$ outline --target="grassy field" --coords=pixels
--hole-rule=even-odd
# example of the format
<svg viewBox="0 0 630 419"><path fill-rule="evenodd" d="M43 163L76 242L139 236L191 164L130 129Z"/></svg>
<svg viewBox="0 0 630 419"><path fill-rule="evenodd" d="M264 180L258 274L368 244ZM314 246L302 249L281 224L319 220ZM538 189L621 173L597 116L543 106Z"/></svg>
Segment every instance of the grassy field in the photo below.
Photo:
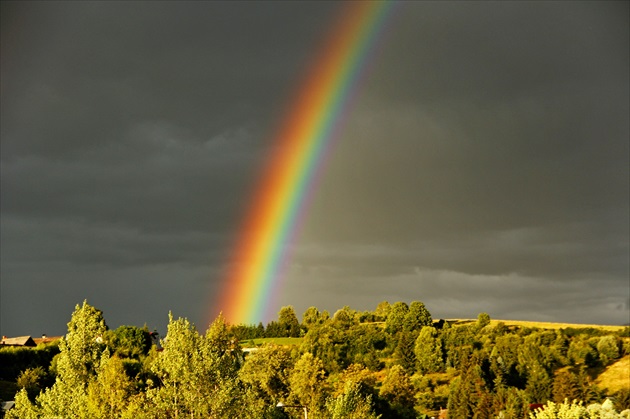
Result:
<svg viewBox="0 0 630 419"><path fill-rule="evenodd" d="M261 346L267 343L272 343L277 345L284 346L300 345L302 342L302 338L289 338L286 337L282 338L261 338L245 340L240 342L241 346L247 348L256 347Z"/></svg>
<svg viewBox="0 0 630 419"><path fill-rule="evenodd" d="M587 328L591 328L614 332L622 330L628 326L601 325L589 324L558 323L529 321L511 320L496 320L491 320L491 325L494 326L501 322L508 326L516 326L532 328L549 329L561 329L572 328L576 329ZM459 325L470 324L476 322L476 319L447 319L448 322L454 325Z"/></svg>
<svg viewBox="0 0 630 419"><path fill-rule="evenodd" d="M622 330L627 326L602 325L588 324L557 323L526 321L504 320L492 320L490 325L495 325L501 322L507 325L512 325L531 328L552 329L558 329L573 328L577 329L582 328L591 328L614 332Z"/></svg>
<svg viewBox="0 0 630 419"><path fill-rule="evenodd" d="M630 389L630 355L624 357L605 368L605 370L599 375L595 381L598 386L605 388L611 393L613 393L621 389Z"/></svg>

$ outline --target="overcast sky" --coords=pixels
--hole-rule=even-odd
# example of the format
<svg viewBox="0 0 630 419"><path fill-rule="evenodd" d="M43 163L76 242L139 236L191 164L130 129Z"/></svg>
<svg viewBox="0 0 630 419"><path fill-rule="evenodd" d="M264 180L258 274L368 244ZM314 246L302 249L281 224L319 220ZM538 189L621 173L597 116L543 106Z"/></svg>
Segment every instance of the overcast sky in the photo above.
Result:
<svg viewBox="0 0 630 419"><path fill-rule="evenodd" d="M407 2L399 5L385 32L330 159L294 250L277 306L292 304L300 316L309 305L333 312L343 306L372 311L380 301L424 301L434 318L471 317L486 311L492 318L611 324L630 323L629 240L629 2ZM63 334L75 305L85 300L103 311L109 327L144 324L164 332L169 310L192 321L204 330L251 192L289 101L341 7L331 2L1 2L1 333L7 335Z"/></svg>

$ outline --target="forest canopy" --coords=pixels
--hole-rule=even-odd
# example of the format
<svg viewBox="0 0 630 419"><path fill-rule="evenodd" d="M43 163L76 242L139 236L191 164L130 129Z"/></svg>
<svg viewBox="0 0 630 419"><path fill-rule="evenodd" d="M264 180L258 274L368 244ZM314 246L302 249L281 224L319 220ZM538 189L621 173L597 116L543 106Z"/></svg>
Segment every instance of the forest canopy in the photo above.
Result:
<svg viewBox="0 0 630 419"><path fill-rule="evenodd" d="M422 302L382 302L373 311L358 311L346 306L331 314L310 306L299 319L292 306L281 307L277 320L265 325L231 325L220 315L201 333L189 320L169 315L168 329L163 339L146 327L124 326L110 330L101 311L85 302L76 306L68 325L68 332L58 343L34 348L0 348L0 380L16 383L15 407L7 412L6 418L60 417L65 418L301 418L307 412L309 418L424 418L447 413L449 418L558 418L556 411L577 412L575 417L630 417L630 381L615 388L597 385L595 379L606 367L630 356L629 327L617 333L596 328L581 329L569 328L551 330L518 326L492 321L488 313L480 313L475 321L436 321Z"/></svg>

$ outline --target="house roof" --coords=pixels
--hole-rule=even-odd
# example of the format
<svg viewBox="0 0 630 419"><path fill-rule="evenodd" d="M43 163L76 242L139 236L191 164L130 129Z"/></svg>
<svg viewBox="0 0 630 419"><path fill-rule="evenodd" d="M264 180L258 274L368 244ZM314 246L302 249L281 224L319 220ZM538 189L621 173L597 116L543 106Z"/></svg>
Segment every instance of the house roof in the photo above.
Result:
<svg viewBox="0 0 630 419"><path fill-rule="evenodd" d="M9 410L14 407L15 403L14 401L8 401L4 402L1 402L0 405L0 411L4 411L5 412Z"/></svg>
<svg viewBox="0 0 630 419"><path fill-rule="evenodd" d="M2 342L3 345L14 346L37 346L34 340L29 336L23 336L19 337L15 337L11 338L3 337Z"/></svg>
<svg viewBox="0 0 630 419"><path fill-rule="evenodd" d="M36 345L38 345L42 343L49 343L57 341L61 339L62 339L63 336L45 336L47 337L37 338L33 338L33 342L34 341Z"/></svg>

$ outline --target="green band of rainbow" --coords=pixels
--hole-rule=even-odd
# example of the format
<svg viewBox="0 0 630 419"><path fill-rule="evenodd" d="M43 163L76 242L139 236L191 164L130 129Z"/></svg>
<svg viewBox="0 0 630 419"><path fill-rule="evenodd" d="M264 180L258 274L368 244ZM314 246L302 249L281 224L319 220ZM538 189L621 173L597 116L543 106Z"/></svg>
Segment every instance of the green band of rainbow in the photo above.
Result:
<svg viewBox="0 0 630 419"><path fill-rule="evenodd" d="M274 150L255 193L230 264L230 270L217 304L228 321L234 324L253 324L263 320L267 310L271 309L272 296L282 284L282 270L288 257L289 246L298 231L319 172L340 127L345 112L351 103L375 44L385 27L385 23L395 3L389 2L348 2L339 22L326 43L318 60L299 91L275 139Z"/></svg>

